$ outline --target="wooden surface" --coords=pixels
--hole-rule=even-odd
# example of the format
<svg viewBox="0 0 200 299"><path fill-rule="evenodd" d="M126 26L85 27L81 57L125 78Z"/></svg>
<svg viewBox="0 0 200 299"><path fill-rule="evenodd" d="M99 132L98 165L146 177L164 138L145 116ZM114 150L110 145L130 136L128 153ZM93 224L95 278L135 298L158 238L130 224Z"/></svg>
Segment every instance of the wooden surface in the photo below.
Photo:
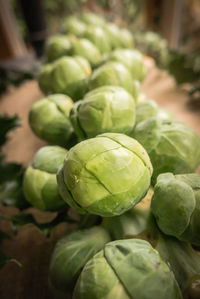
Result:
<svg viewBox="0 0 200 299"><path fill-rule="evenodd" d="M37 229L32 226L27 226L22 229L19 234L11 239L5 240L2 247L3 251L17 260L21 263L21 267L14 263L7 264L0 272L0 299L46 299L50 298L47 285L48 285L47 279L49 264L49 260L56 241L60 236L72 230L72 225L63 224L54 230L50 238L45 238ZM0 100L0 111L12 115L15 113L19 114L22 120L22 127L18 129L10 134L10 140L3 149L7 156L7 161L17 161L27 165L39 147L46 144L33 135L28 125L28 112L32 103L42 97L42 95L38 88L37 83L33 81L28 81L19 88L8 91ZM146 60L150 67L150 71L143 85L142 90L151 98L156 100L162 107L170 110L176 115L177 119L181 120L196 131L200 137L200 110L195 107L191 107L187 94L181 89L176 87L174 80L165 73L158 70L154 67L151 60ZM0 207L0 214L13 214L17 213L17 209ZM7 221L0 220L0 228L4 231L11 232L11 229Z"/></svg>

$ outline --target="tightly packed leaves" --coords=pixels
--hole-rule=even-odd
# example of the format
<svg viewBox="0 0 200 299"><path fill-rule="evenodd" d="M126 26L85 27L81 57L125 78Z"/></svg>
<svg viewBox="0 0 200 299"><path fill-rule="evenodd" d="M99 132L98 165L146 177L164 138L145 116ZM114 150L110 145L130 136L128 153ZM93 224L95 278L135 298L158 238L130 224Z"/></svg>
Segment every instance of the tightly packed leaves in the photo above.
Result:
<svg viewBox="0 0 200 299"><path fill-rule="evenodd" d="M88 260L93 257L96 253L102 249L106 243L110 241L110 238L107 232L101 227L93 227L91 228L77 231L65 236L58 241L55 247L51 260L49 277L49 281L51 288L54 293L58 292L63 293L63 297L67 292L73 288L80 273L82 269Z"/></svg>
<svg viewBox="0 0 200 299"><path fill-rule="evenodd" d="M47 97L36 102L32 107L29 114L29 124L33 131L39 138L43 139L49 143L57 145L66 146L68 142L73 135L73 129L70 122L69 118L69 114L71 109L73 105L73 101L68 96L60 94L55 94Z"/></svg>
<svg viewBox="0 0 200 299"><path fill-rule="evenodd" d="M44 210L58 210L64 206L65 206L65 202L63 201L59 194L56 179L56 174L58 169L63 162L67 152L65 149L58 146L46 146L38 150L30 166L26 169L24 177L23 186L24 194L28 202L39 209Z"/></svg>
<svg viewBox="0 0 200 299"><path fill-rule="evenodd" d="M199 233L200 229L200 174L196 174L174 175L171 173L160 174L157 180L155 187L154 194L151 205L151 209L157 221L158 225L163 232L170 235L174 236L181 240L189 242L198 246L200 246L200 237Z"/></svg>
<svg viewBox="0 0 200 299"><path fill-rule="evenodd" d="M64 165L60 169L57 175L59 191L64 200L71 206L75 208L81 213L87 212L103 216L112 216L121 214L132 207L142 199L149 188L152 171L152 167L148 155L145 150L137 141L132 138L122 134L112 133L107 133L81 142L70 149L65 159Z"/></svg>
<svg viewBox="0 0 200 299"><path fill-rule="evenodd" d="M73 299L101 299L105 298L110 299L115 298L126 299L130 298L145 299L151 298L168 299L181 299L181 294L179 288L172 272L167 265L160 257L157 251L151 247L149 243L142 240L136 239L134 240L119 240L108 243L104 246L103 250L96 254L85 266L80 276L74 291Z"/></svg>
<svg viewBox="0 0 200 299"><path fill-rule="evenodd" d="M184 124L180 122L171 120L165 120L161 118L153 117L146 120L139 122L135 129L131 135L142 144L147 151L150 157L154 170L152 180L153 184L155 184L157 176L161 173L168 172L173 172L174 174L189 173L195 171L198 166L200 162L200 139L195 132Z"/></svg>
<svg viewBox="0 0 200 299"><path fill-rule="evenodd" d="M135 103L134 99L127 91L120 87L114 86L104 86L96 89L86 94L83 100L76 102L72 109L70 113L70 118L75 131L78 136L82 139L90 138L102 133L109 132L123 133L127 134L130 133L135 123Z"/></svg>

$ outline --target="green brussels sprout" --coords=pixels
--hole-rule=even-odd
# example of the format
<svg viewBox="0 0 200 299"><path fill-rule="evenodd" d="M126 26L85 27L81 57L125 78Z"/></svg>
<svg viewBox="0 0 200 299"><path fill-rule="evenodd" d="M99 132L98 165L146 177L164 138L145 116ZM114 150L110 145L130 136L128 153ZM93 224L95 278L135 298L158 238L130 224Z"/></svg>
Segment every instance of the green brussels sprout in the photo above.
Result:
<svg viewBox="0 0 200 299"><path fill-rule="evenodd" d="M91 228L77 231L65 236L57 242L51 260L49 274L49 282L52 290L54 289L63 293L63 298L67 291L68 291L73 289L77 279L82 269L89 259L93 257L96 253L102 249L106 243L110 241L110 237L104 228L100 227L93 227Z"/></svg>
<svg viewBox="0 0 200 299"><path fill-rule="evenodd" d="M106 23L103 28L104 28L105 31L109 37L112 50L113 49L120 48L122 47L121 36L120 28L113 23Z"/></svg>
<svg viewBox="0 0 200 299"><path fill-rule="evenodd" d="M58 172L57 176L59 191L64 200L71 206L77 209L80 213L84 213L88 212L102 216L111 216L118 215L123 213L141 200L144 196L149 188L152 171L151 163L147 154L143 147L134 139L123 134L111 133L98 135L97 137L86 140L79 143L70 149L63 165Z"/></svg>
<svg viewBox="0 0 200 299"><path fill-rule="evenodd" d="M61 93L65 94L69 96L74 100L78 100L83 96L86 91L87 87L87 81L91 73L91 69L89 64L87 60L82 57L77 56L75 57L63 56L54 62L51 69L47 79L50 80L45 84L48 84L49 92L54 93ZM43 85L39 84L42 90ZM39 82L41 81L40 75Z"/></svg>
<svg viewBox="0 0 200 299"><path fill-rule="evenodd" d="M125 65L130 72L134 80L142 81L144 78L147 72L146 67L143 60L143 56L139 51L131 49L118 49L114 51L108 56L109 61L116 61L121 63Z"/></svg>
<svg viewBox="0 0 200 299"><path fill-rule="evenodd" d="M156 116L164 120L173 120L174 118L173 114L170 112L166 110L159 108L159 107L155 101L148 99L147 99L140 102L136 105L136 124L149 118Z"/></svg>
<svg viewBox="0 0 200 299"><path fill-rule="evenodd" d="M34 103L29 113L29 122L30 126L33 131L39 138L43 139L49 143L56 145L67 146L69 141L73 136L73 129L69 119L69 114L71 109L73 105L73 101L68 96L61 94L54 94L40 100Z"/></svg>
<svg viewBox="0 0 200 299"><path fill-rule="evenodd" d="M65 202L62 199L59 194L56 179L56 174L58 169L62 164L67 153L67 150L58 146L45 146L38 150L32 162L25 172L24 177L23 184L23 188L24 194L28 202L37 208L43 210L58 210L64 206L66 206Z"/></svg>
<svg viewBox="0 0 200 299"><path fill-rule="evenodd" d="M158 34L154 32L149 31L149 32L140 33L136 33L134 36L134 40L136 48L137 48L144 53L154 58L159 67L165 67L168 65L169 61L169 52L168 48L167 41L164 39Z"/></svg>
<svg viewBox="0 0 200 299"><path fill-rule="evenodd" d="M165 233L176 237L181 240L185 241L190 242L195 245L200 246L200 234L199 236L200 227L200 174L196 174L174 175L171 173L166 173L158 176L151 204L151 209L157 221L159 228Z"/></svg>
<svg viewBox="0 0 200 299"><path fill-rule="evenodd" d="M93 25L102 26L106 23L105 22L104 18L99 15L95 14L91 12L85 12L80 15L81 20L88 25Z"/></svg>
<svg viewBox="0 0 200 299"><path fill-rule="evenodd" d="M165 299L175 299L182 298L180 290L172 272L167 265L161 258L158 252L146 241L137 239L131 240L118 240L106 244L103 249L92 258L88 262L83 269L74 290L73 299L111 299L115 298L126 299L132 298L143 299L154 298Z"/></svg>
<svg viewBox="0 0 200 299"><path fill-rule="evenodd" d="M150 157L154 170L152 178L152 183L154 184L158 175L165 172L173 172L174 174L189 173L195 171L198 166L200 162L200 139L193 130L188 127L184 124L180 122L176 121L166 120L156 117L152 117L137 124L131 136L140 142L144 147L147 151Z"/></svg>
<svg viewBox="0 0 200 299"><path fill-rule="evenodd" d="M114 86L104 86L93 90L85 95L84 99L77 102L73 107L70 113L70 119L73 126L76 134L82 139L90 138L102 133L110 132L123 133L127 134L130 133L135 123L135 102L132 96L124 89L120 87Z"/></svg>
<svg viewBox="0 0 200 299"><path fill-rule="evenodd" d="M107 53L111 51L111 43L108 35L105 30L101 27L95 26L91 26L85 31L84 36L84 37L92 42L99 50L102 54Z"/></svg>
<svg viewBox="0 0 200 299"><path fill-rule="evenodd" d="M123 29L125 28L121 29L120 30L121 47L124 48L133 48L134 44L134 39L132 33L127 29Z"/></svg>
<svg viewBox="0 0 200 299"><path fill-rule="evenodd" d="M113 239L136 238L144 239L149 242L159 253L162 259L168 264L169 264L173 272L181 290L185 298L195 299L200 298L200 289L199 285L200 275L200 257L191 246L190 244L180 241L175 238L164 235L158 228L154 218L150 210L139 205L119 216L104 218L103 221L103 225L109 232Z"/></svg>
<svg viewBox="0 0 200 299"><path fill-rule="evenodd" d="M73 34L77 36L83 36L87 28L87 25L78 18L79 17L74 16L70 16L65 19L61 27L61 31L64 33L68 33Z"/></svg>
<svg viewBox="0 0 200 299"><path fill-rule="evenodd" d="M43 66L42 66L40 70L39 78L38 79L38 83L40 88L44 93L45 94L49 93L51 91L51 87L52 81L51 77L53 66L52 64L47 64Z"/></svg>
<svg viewBox="0 0 200 299"><path fill-rule="evenodd" d="M86 39L82 38L83 39L78 39L73 43L72 54L75 55L81 56L87 59L91 65L93 67L97 65L101 60L101 54L99 50L93 43Z"/></svg>
<svg viewBox="0 0 200 299"><path fill-rule="evenodd" d="M109 85L114 86L118 86L122 87L126 90L136 99L137 99L139 93L139 89L140 85L138 81L134 80L133 79L130 72L129 71L124 65L118 62L108 62L96 69L92 74L90 78L89 85L90 90L103 86Z"/></svg>
<svg viewBox="0 0 200 299"><path fill-rule="evenodd" d="M55 35L51 37L47 40L47 42L45 51L45 55L46 57L48 62L51 62L61 57L66 55L70 52L71 48L71 43L67 36L63 35Z"/></svg>

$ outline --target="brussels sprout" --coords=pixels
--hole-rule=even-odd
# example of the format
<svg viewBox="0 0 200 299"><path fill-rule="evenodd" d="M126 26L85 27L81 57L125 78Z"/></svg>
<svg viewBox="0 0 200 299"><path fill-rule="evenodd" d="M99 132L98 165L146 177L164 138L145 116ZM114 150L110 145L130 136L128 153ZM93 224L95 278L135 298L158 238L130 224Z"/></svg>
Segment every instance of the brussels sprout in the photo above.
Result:
<svg viewBox="0 0 200 299"><path fill-rule="evenodd" d="M107 53L111 51L111 43L109 39L109 37L105 30L101 27L96 26L92 26L87 29L84 34L84 37L92 42L99 50L102 54Z"/></svg>
<svg viewBox="0 0 200 299"><path fill-rule="evenodd" d="M123 299L133 298L142 299L154 298L165 299L177 299L182 297L177 283L172 272L161 258L158 252L147 242L143 240L136 239L134 240L120 240L107 243L102 250L93 257L84 267L75 288L73 299L99 299L103 298L108 299L118 298Z"/></svg>
<svg viewBox="0 0 200 299"><path fill-rule="evenodd" d="M66 205L60 196L58 190L56 179L56 173L58 169L63 162L67 152L65 149L58 146L46 146L38 150L30 166L26 170L24 175L23 186L24 194L28 202L39 209L44 210L57 210L61 208Z"/></svg>
<svg viewBox="0 0 200 299"><path fill-rule="evenodd" d="M51 62L61 57L66 55L70 52L71 48L71 43L67 36L63 35L57 35L50 37L47 41L45 54L47 59L47 61Z"/></svg>
<svg viewBox="0 0 200 299"><path fill-rule="evenodd" d="M130 133L135 123L135 102L133 98L127 91L120 87L114 86L104 86L96 89L86 94L84 98L80 101L75 104L72 109L70 114L70 118L75 131L78 136L82 139L93 137L101 133L111 132L122 133Z"/></svg>
<svg viewBox="0 0 200 299"><path fill-rule="evenodd" d="M185 298L196 299L200 297L200 289L199 285L200 275L200 257L188 243L182 242L175 238L164 235L157 227L153 216L149 209L145 209L137 206L129 211L119 216L114 217L104 218L103 223L104 227L108 230L112 238L116 239L131 238L137 238L144 239L149 242L159 253L162 259L168 264L169 264L172 270Z"/></svg>
<svg viewBox="0 0 200 299"><path fill-rule="evenodd" d="M199 233L200 229L200 174L196 174L174 175L171 173L166 173L158 176L157 181L155 188L154 194L151 205L151 209L153 213L156 218L159 228L165 233L176 237L181 240L189 242L198 246L200 246L200 237Z"/></svg>
<svg viewBox="0 0 200 299"><path fill-rule="evenodd" d="M84 94L87 88L87 81L90 74L91 70L90 66L87 60L82 57L77 56L75 57L64 56L56 60L53 64L48 78L50 82L48 82L49 92L56 93L62 93L70 96L73 100L77 100L81 98ZM40 76L38 81L41 81ZM40 87L42 87L41 85L40 83Z"/></svg>
<svg viewBox="0 0 200 299"><path fill-rule="evenodd" d="M109 37L112 50L113 49L114 49L122 47L121 36L120 28L113 23L106 23L103 28Z"/></svg>
<svg viewBox="0 0 200 299"><path fill-rule="evenodd" d="M121 29L120 31L121 47L126 48L132 48L134 45L134 39L132 33L127 29Z"/></svg>
<svg viewBox="0 0 200 299"><path fill-rule="evenodd" d="M109 61L116 61L121 63L125 66L127 67L127 68L130 72L133 78L133 79L141 81L143 80L147 72L146 67L143 60L143 56L139 51L131 49L118 49L114 51L108 56Z"/></svg>
<svg viewBox="0 0 200 299"><path fill-rule="evenodd" d="M134 36L135 45L139 50L148 55L153 57L158 65L162 67L166 67L168 65L169 59L169 52L168 48L167 41L164 39L158 34L150 31L151 32L140 33L136 33Z"/></svg>
<svg viewBox="0 0 200 299"><path fill-rule="evenodd" d="M112 216L121 214L129 209L143 198L149 187L152 170L151 163L147 154L143 147L134 139L123 134L111 133L107 133L81 142L70 149L63 165L60 169L57 176L59 189L61 195L66 202L71 206L76 208L81 213L87 212L103 216Z"/></svg>
<svg viewBox="0 0 200 299"><path fill-rule="evenodd" d="M101 54L99 50L93 43L86 39L85 39L81 38L83 39L78 39L73 43L72 54L75 55L81 56L87 59L91 65L93 67L97 65L101 60Z"/></svg>
<svg viewBox="0 0 200 299"><path fill-rule="evenodd" d="M49 143L52 144L64 146L67 146L69 141L73 138L73 129L70 122L69 118L69 114L71 109L73 105L73 101L68 96L60 94L54 94L40 100L33 104L29 114L29 124L33 131L39 138L43 139Z"/></svg>
<svg viewBox="0 0 200 299"><path fill-rule="evenodd" d="M142 101L136 105L136 124L149 118L156 116L164 120L173 120L174 118L174 117L171 112L168 111L160 108L159 107L155 101L147 99Z"/></svg>
<svg viewBox="0 0 200 299"><path fill-rule="evenodd" d="M102 26L106 23L105 22L104 18L99 15L89 12L85 12L81 14L80 17L83 22L88 25L93 25Z"/></svg>
<svg viewBox="0 0 200 299"><path fill-rule="evenodd" d="M96 69L92 74L89 83L89 87L91 90L101 86L111 85L114 86L120 86L127 90L135 99L137 99L139 91L139 87L140 85L138 81L134 80L133 79L130 72L128 70L124 65L118 62L108 62Z"/></svg>
<svg viewBox="0 0 200 299"><path fill-rule="evenodd" d="M61 27L61 31L64 33L69 33L73 34L77 36L83 36L85 31L86 31L87 27L88 26L77 17L75 16L70 16L65 19Z"/></svg>
<svg viewBox="0 0 200 299"><path fill-rule="evenodd" d="M46 94L50 92L51 91L51 87L52 81L51 77L53 66L52 64L47 64L43 66L42 65L40 72L38 80L38 83L41 90Z"/></svg>
<svg viewBox="0 0 200 299"><path fill-rule="evenodd" d="M149 154L154 170L152 178L152 183L154 184L158 175L165 172L172 172L175 174L187 173L195 171L200 162L200 139L193 130L189 128L182 123L177 121L163 120L161 118L153 117L138 123L131 135L142 144Z"/></svg>
<svg viewBox="0 0 200 299"><path fill-rule="evenodd" d="M93 257L96 253L102 249L106 243L110 241L110 238L106 230L101 227L93 227L91 228L77 231L70 234L64 237L58 241L56 245L51 259L49 275L49 280L51 288L59 291L64 293L63 295L68 291L73 289L76 281L82 269L89 259Z"/></svg>

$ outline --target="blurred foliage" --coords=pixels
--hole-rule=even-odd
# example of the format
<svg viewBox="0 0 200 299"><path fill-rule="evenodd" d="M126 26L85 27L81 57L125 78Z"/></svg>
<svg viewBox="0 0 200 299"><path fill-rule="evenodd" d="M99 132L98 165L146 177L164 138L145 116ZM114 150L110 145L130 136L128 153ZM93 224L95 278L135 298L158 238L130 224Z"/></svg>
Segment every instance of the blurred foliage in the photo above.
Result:
<svg viewBox="0 0 200 299"><path fill-rule="evenodd" d="M163 68L167 67L169 59L169 51L167 41L163 38L158 33L151 31L148 31L144 32L138 32L134 34L134 39L136 48L137 48L143 53L153 58L158 66L162 68Z"/></svg>
<svg viewBox="0 0 200 299"><path fill-rule="evenodd" d="M169 72L174 76L178 84L186 83L193 83L199 80L200 76L200 58L199 51L193 53L189 55L178 51L170 51L170 57L168 67Z"/></svg>
<svg viewBox="0 0 200 299"><path fill-rule="evenodd" d="M22 183L24 170L21 164L12 162L6 162L4 154L0 151L0 203L7 205L11 205L16 207L20 209L23 209L29 206L28 202L25 200L22 189ZM1 129L0 136L0 147L4 145L8 139L8 133L16 128L20 126L20 118L16 115L12 116L2 115L0 117L0 125Z"/></svg>
<svg viewBox="0 0 200 299"><path fill-rule="evenodd" d="M7 140L7 133L11 130L15 129L16 127L20 126L20 121L18 116L16 115L10 117L6 115L2 115L4 116L0 116L0 125L1 129L0 134L0 148Z"/></svg>
<svg viewBox="0 0 200 299"><path fill-rule="evenodd" d="M0 67L0 95L5 92L10 85L18 86L25 80L29 80L34 78L34 74L31 72L20 72L8 70L2 67Z"/></svg>

